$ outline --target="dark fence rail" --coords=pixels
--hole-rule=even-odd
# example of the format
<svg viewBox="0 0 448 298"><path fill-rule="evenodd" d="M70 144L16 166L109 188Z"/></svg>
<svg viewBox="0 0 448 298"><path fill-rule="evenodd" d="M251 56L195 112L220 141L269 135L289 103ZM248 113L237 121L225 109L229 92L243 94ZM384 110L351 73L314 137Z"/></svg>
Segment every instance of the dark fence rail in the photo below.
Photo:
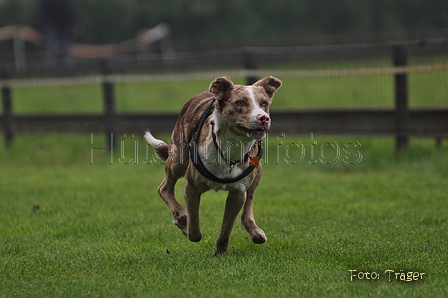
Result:
<svg viewBox="0 0 448 298"><path fill-rule="evenodd" d="M388 109L324 109L322 110L288 111L271 111L273 123L270 133L277 135L284 133L290 135L307 135L311 133L341 135L394 136L448 138L448 109L414 109L408 110L409 120L405 130L401 130L398 135L396 124L396 111ZM14 117L14 128L16 133L52 132L104 133L109 134L108 125L108 117L103 114L70 114L68 115L22 115ZM135 113L133 114L115 114L115 120L118 134L142 134L149 129L156 134L170 134L174 127L178 113ZM0 129L5 128L0 125Z"/></svg>
<svg viewBox="0 0 448 298"><path fill-rule="evenodd" d="M176 68L186 68L201 65L212 67L219 65L245 67L246 81L251 84L258 77L257 68L262 67L267 63L290 61L307 61L312 58L321 61L328 59L335 60L362 57L392 57L394 67L373 69L372 74L378 72L395 75L395 104L393 109L333 109L290 111L272 111L274 123L272 134L286 133L293 135L315 133L323 134L382 135L396 136L396 151L407 148L409 136L435 137L439 142L443 138L448 138L448 108L432 109L410 109L408 102L408 72L413 69L407 68L409 56L416 57L441 56L446 55L448 44L447 38L423 42L413 41L409 42L380 44L360 44L352 46L316 47L262 48L239 48L233 50L177 54L175 58ZM123 133L139 134L149 128L156 133L171 133L178 114L118 114L115 107L114 78L111 70L121 71L130 65L136 65L131 60L136 59L140 67L149 66L166 70L165 60L147 56L143 57L123 57L107 61L101 59L96 67L101 66L104 113L100 114L40 115L14 115L11 87L7 79L3 78L2 89L3 112L0 129L4 132L6 147L12 143L15 133L34 132L105 132L108 145L117 141L112 136ZM331 71L322 75L335 75ZM438 65L446 70L448 65ZM138 67L133 67L134 72ZM184 73L185 78L189 75Z"/></svg>

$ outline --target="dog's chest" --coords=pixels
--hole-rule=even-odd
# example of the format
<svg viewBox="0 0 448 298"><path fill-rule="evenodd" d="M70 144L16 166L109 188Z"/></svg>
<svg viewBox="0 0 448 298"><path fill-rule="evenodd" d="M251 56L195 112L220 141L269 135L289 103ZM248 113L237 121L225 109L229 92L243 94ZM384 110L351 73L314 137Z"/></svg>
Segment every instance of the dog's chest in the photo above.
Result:
<svg viewBox="0 0 448 298"><path fill-rule="evenodd" d="M244 159L238 159L236 163L230 163L221 156L213 145L209 144L205 146L199 146L199 155L203 157L203 162L208 171L217 177L223 179L235 178L242 174L249 165ZM207 179L207 186L216 191L221 190L226 190L228 191L233 190L244 191L250 186L252 179L250 175L236 182L232 183L220 183L212 181Z"/></svg>
<svg viewBox="0 0 448 298"><path fill-rule="evenodd" d="M239 181L232 183L227 184L214 182L210 180L208 180L207 185L211 188L217 191L218 190L237 190L241 192L245 191L248 187L250 184L250 180L247 176ZM241 167L246 167L246 165L235 165L232 169L229 175L226 175L221 178L232 178L236 177L241 174L244 170L245 169ZM223 170L225 171L226 169L225 164ZM229 168L227 164L227 169Z"/></svg>

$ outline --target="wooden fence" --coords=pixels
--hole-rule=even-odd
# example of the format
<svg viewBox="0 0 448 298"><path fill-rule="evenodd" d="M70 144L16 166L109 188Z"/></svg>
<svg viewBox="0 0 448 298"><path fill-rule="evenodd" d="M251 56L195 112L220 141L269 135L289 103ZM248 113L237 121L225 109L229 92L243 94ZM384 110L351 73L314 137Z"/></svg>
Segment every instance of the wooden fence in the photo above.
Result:
<svg viewBox="0 0 448 298"><path fill-rule="evenodd" d="M271 134L283 134L298 135L311 133L349 135L375 135L394 136L396 140L396 151L407 148L409 137L415 136L432 137L436 139L436 144L440 144L443 138L448 138L448 108L426 109L410 109L408 102L408 73L448 69L448 64L428 65L413 67L407 66L407 56L406 47L402 45L393 45L393 54L394 67L362 69L354 69L343 71L345 75L368 74L389 74L395 77L395 104L393 109L329 109L286 111L275 111L271 112L274 122ZM94 115L78 114L62 115L58 114L46 115L14 115L13 107L12 88L7 77L2 79L2 92L3 114L0 128L3 132L6 148L11 145L17 133L34 132L83 132L90 133L105 132L107 144L115 144L119 133L138 132L142 133L149 128L155 133L170 133L177 118L177 113L143 113L125 114L116 112L114 85L119 79L117 75L112 75L110 65L104 60L101 68L103 73L97 77L102 85L104 108L103 113ZM235 76L245 74L248 83L252 83L257 77L261 77L266 71L257 69L257 64L252 55L247 51L243 54L245 70L235 72ZM277 71L270 70L268 74L281 76L330 76L340 74L341 70ZM210 73L195 73L190 76L210 76Z"/></svg>

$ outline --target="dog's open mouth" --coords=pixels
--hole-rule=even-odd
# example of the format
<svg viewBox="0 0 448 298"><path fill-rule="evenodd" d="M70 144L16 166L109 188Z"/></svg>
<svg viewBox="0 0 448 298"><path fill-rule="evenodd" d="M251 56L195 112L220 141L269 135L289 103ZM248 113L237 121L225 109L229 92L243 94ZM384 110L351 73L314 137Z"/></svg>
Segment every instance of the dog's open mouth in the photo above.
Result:
<svg viewBox="0 0 448 298"><path fill-rule="evenodd" d="M250 129L245 127L241 125L237 125L237 128L241 131L248 135L250 137L254 139L260 139L264 137L267 131L267 128L262 127L254 129Z"/></svg>

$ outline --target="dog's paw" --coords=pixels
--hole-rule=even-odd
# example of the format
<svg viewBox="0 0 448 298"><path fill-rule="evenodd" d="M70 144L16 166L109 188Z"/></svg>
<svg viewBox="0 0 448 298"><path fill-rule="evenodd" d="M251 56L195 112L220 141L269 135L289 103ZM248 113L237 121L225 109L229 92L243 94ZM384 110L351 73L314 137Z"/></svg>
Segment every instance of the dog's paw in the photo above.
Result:
<svg viewBox="0 0 448 298"><path fill-rule="evenodd" d="M223 256L227 254L227 249L225 250L221 250L217 249L216 251L215 249L214 256L215 257Z"/></svg>
<svg viewBox="0 0 448 298"><path fill-rule="evenodd" d="M251 240L255 243L258 244L262 244L266 242L267 240L267 238L264 232L260 229L260 230L255 233L254 232L251 236Z"/></svg>
<svg viewBox="0 0 448 298"><path fill-rule="evenodd" d="M188 236L189 240L193 242L197 242L201 241L202 237L202 234L200 233L198 234L188 234Z"/></svg>
<svg viewBox="0 0 448 298"><path fill-rule="evenodd" d="M188 236L187 226L188 226L187 220L187 216L188 215L185 214L181 215L174 217L173 222L173 224L177 226L180 230L181 229L183 234L187 236Z"/></svg>

